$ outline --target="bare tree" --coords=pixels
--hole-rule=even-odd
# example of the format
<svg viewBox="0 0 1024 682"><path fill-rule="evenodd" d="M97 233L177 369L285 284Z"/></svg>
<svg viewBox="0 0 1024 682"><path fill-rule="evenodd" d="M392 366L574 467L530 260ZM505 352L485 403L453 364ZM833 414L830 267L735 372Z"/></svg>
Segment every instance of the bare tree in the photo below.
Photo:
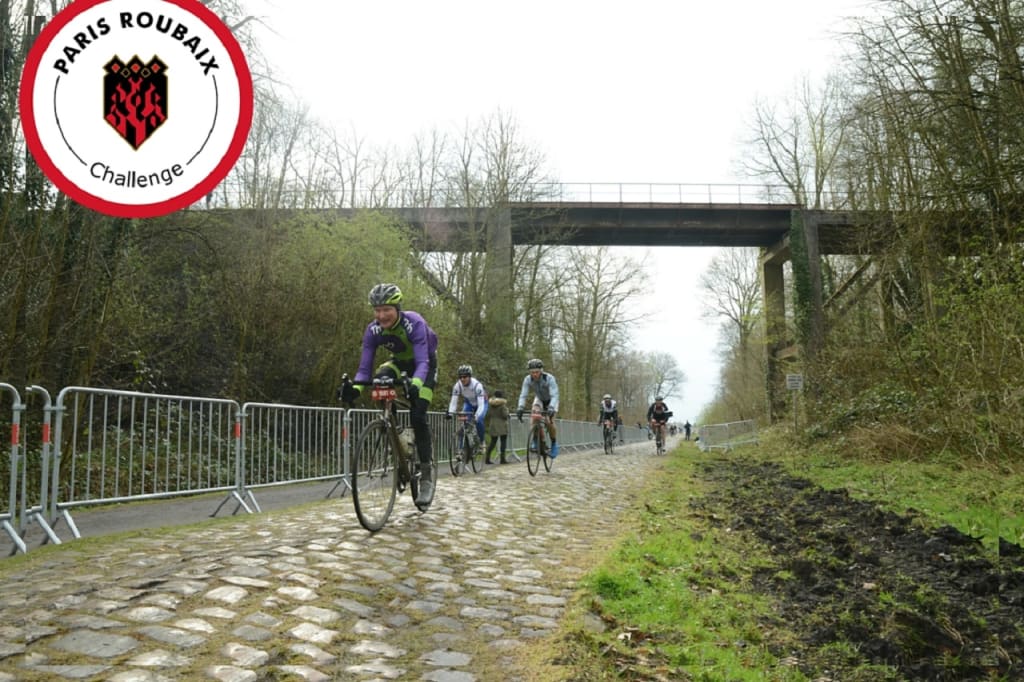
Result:
<svg viewBox="0 0 1024 682"><path fill-rule="evenodd" d="M724 249L714 257L700 279L700 287L704 291L705 317L723 319L734 331L738 349L743 350L749 347L754 330L761 320L760 281L758 273L758 253L756 249L744 248Z"/></svg>
<svg viewBox="0 0 1024 682"><path fill-rule="evenodd" d="M812 208L833 207L842 204L844 197L838 197L829 190L836 181L834 170L844 143L847 121L844 111L846 100L837 76L829 76L819 90L815 90L807 78L799 82L794 99L781 104L760 100L755 105L751 126L753 135L748 144L754 151L744 159L743 167L748 174L772 184L783 183L795 203Z"/></svg>
<svg viewBox="0 0 1024 682"><path fill-rule="evenodd" d="M576 248L565 252L555 265L560 275L556 285L557 312L554 323L560 348L560 367L564 376L563 405L574 408L574 414L585 414L596 404L594 380L600 369L624 344L626 331L641 318L628 310L628 303L641 292L647 280L640 263L628 258L622 259L614 257L607 247L595 248Z"/></svg>
<svg viewBox="0 0 1024 682"><path fill-rule="evenodd" d="M663 352L655 352L647 355L647 363L650 373L650 398L674 396L682 397L681 390L687 379L685 374L678 366L676 359L671 354Z"/></svg>
<svg viewBox="0 0 1024 682"><path fill-rule="evenodd" d="M721 320L722 373L716 403L725 408L723 417L728 420L760 416L764 409L764 384L765 368L760 334L762 318L758 253L756 249L734 249L724 249L714 257L699 282L704 292L705 318Z"/></svg>

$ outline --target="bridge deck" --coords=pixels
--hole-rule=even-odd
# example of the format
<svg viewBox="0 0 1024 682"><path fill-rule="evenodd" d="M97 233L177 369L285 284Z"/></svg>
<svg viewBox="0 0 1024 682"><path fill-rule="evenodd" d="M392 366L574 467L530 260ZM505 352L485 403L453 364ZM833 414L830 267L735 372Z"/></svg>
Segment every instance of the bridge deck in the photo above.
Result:
<svg viewBox="0 0 1024 682"><path fill-rule="evenodd" d="M650 246L773 247L788 235L793 210L801 210L799 206L788 204L712 204L585 202L532 202L510 204L508 210L513 244L558 243L580 246ZM487 209L401 209L403 218L426 235L435 246L442 248L459 248L460 236L483 227L488 215ZM849 253L856 250L852 220L846 213L816 211L822 253Z"/></svg>
<svg viewBox="0 0 1024 682"><path fill-rule="evenodd" d="M778 245L789 232L793 212L803 210L800 206L791 204L713 203L587 202L516 202L503 208L411 207L375 209L394 214L420 235L420 248L453 251L484 248L487 225L508 220L513 244L557 243L580 246L643 246L772 247ZM861 251L858 224L848 213L835 211L805 211L818 223L821 254L853 253ZM322 209L313 212L347 218L355 214L355 209ZM231 213L252 214L251 218L258 222L265 219L257 209L212 209ZM300 212L295 210L280 210L276 214Z"/></svg>

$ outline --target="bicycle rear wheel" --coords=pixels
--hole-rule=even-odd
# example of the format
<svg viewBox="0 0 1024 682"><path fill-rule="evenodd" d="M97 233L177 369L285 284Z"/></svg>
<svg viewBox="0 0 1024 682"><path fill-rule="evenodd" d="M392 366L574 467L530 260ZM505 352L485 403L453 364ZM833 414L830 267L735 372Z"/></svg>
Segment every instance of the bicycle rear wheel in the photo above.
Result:
<svg viewBox="0 0 1024 682"><path fill-rule="evenodd" d="M357 442L352 473L352 490L353 502L357 517L361 525L368 531L376 532L384 526L393 508L397 490L397 471L394 450L388 426L382 418L370 423L361 434Z"/></svg>
<svg viewBox="0 0 1024 682"><path fill-rule="evenodd" d="M544 432L543 425L539 422L535 422L529 433L527 445L527 460L528 470L531 476L535 476L540 466L540 462L543 457L541 453L544 445Z"/></svg>

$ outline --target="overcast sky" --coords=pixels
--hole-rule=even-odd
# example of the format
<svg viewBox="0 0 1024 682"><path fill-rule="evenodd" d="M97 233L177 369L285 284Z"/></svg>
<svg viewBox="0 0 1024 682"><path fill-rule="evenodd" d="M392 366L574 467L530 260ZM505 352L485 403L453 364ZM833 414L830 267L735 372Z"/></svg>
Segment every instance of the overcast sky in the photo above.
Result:
<svg viewBox="0 0 1024 682"><path fill-rule="evenodd" d="M802 77L820 78L837 58L844 18L864 13L864 0L727 0L538 1L446 0L373 2L340 0L244 0L250 12L263 18L270 30L260 31L264 49L297 98L310 106L312 115L343 130L353 129L373 145L407 147L415 134L436 128L455 131L501 109L514 117L528 143L546 156L550 176L564 183L744 183L738 169L754 100L786 95ZM635 329L634 342L639 349L672 352L689 379L683 390L669 401L678 419L696 420L702 407L713 398L718 379L718 322L705 320L698 280L716 248L624 249L629 256L648 258L652 292L638 304L658 317Z"/></svg>

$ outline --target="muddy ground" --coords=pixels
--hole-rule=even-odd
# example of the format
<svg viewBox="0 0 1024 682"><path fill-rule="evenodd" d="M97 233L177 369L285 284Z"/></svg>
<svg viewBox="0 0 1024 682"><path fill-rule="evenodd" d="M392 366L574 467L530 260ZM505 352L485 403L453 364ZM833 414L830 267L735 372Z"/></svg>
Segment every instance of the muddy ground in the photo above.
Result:
<svg viewBox="0 0 1024 682"><path fill-rule="evenodd" d="M999 554L951 527L930 527L911 511L898 515L852 498L843 490L826 491L810 482L787 474L779 465L722 458L703 463L700 475L713 486L706 498L694 500L694 511L719 526L748 533L769 548L776 565L754 572L754 587L778 601L778 622L765 624L765 630L782 625L797 633L803 650L777 652L780 657L791 657L808 676L823 680L1024 680L1024 550L1003 541ZM895 668L895 675L883 673L881 665Z"/></svg>

